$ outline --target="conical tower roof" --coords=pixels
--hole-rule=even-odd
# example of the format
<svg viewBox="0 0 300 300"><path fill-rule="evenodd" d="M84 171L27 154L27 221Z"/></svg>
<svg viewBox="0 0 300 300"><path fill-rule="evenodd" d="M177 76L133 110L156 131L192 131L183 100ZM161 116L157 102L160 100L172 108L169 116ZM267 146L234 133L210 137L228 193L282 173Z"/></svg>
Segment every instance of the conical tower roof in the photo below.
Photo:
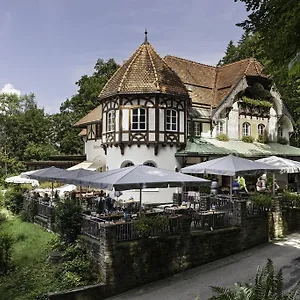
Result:
<svg viewBox="0 0 300 300"><path fill-rule="evenodd" d="M150 43L146 40L125 63L117 70L104 87L100 93L99 98L102 99L119 94L147 94L158 93L171 95L184 96L188 98L188 93L183 83L179 77L166 63L156 52Z"/></svg>

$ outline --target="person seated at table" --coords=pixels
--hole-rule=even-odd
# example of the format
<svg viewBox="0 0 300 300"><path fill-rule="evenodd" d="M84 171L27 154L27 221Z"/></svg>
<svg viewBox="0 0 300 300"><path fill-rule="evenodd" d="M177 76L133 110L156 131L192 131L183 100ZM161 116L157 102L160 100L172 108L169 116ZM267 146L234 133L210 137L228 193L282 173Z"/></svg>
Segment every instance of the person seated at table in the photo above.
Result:
<svg viewBox="0 0 300 300"><path fill-rule="evenodd" d="M215 196L216 195L218 194L218 189L219 187L218 180L215 176L212 180L211 185L211 192L210 190L211 195Z"/></svg>
<svg viewBox="0 0 300 300"><path fill-rule="evenodd" d="M42 198L43 201L48 203L48 201L49 203L51 199L50 198L48 194L49 193L45 193L43 199Z"/></svg>
<svg viewBox="0 0 300 300"><path fill-rule="evenodd" d="M239 190L240 190L240 186L238 180L236 179L235 178L232 184L232 190L233 194L238 194Z"/></svg>
<svg viewBox="0 0 300 300"><path fill-rule="evenodd" d="M99 197L104 198L106 196L103 190L101 190L99 194Z"/></svg>
<svg viewBox="0 0 300 300"><path fill-rule="evenodd" d="M256 190L259 192L265 192L267 187L266 184L267 177L266 174L264 174L258 178L257 181L256 186Z"/></svg>
<svg viewBox="0 0 300 300"><path fill-rule="evenodd" d="M242 176L238 176L238 180L240 191L240 192L244 192L249 193L246 185L245 178Z"/></svg>

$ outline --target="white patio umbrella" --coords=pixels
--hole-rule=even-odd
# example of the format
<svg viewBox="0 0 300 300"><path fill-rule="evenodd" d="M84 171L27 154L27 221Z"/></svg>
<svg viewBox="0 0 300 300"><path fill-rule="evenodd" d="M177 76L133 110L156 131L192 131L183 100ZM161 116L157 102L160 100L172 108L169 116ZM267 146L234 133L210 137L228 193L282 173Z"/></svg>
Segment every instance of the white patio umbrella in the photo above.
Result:
<svg viewBox="0 0 300 300"><path fill-rule="evenodd" d="M33 186L39 186L39 182L38 181L34 179L24 178L19 175L18 176L14 176L6 178L5 181L5 182L9 183L20 184L31 184Z"/></svg>
<svg viewBox="0 0 300 300"><path fill-rule="evenodd" d="M183 168L180 170L182 173L195 174L202 174L204 173L209 174L230 176L230 196L232 199L232 177L241 174L258 174L265 171L269 171L274 172L278 171L278 168L267 164L246 159L231 155L211 160Z"/></svg>
<svg viewBox="0 0 300 300"><path fill-rule="evenodd" d="M296 177L295 175L297 187L297 191L299 191L299 183L298 174L300 171L300 162L280 157L276 156L270 156L270 157L258 159L257 162L262 162L278 168L281 174L285 174L296 173ZM273 192L275 195L275 185L273 185ZM275 175L273 175L273 183L275 179Z"/></svg>
<svg viewBox="0 0 300 300"><path fill-rule="evenodd" d="M52 184L51 188L52 190L51 197L53 200L53 183L56 179L56 177L65 173L67 171L53 166L52 167L41 169L34 172L29 172L21 174L21 177L27 177L25 178L35 179L39 181L51 181Z"/></svg>
<svg viewBox="0 0 300 300"><path fill-rule="evenodd" d="M77 183L88 186L109 190L115 190L120 191L125 190L136 189L140 189L140 208L141 210L142 194L142 189L147 188L161 188L174 187L209 184L211 181L175 172L168 170L141 165L112 170L105 172L100 172L97 174L80 178L77 179Z"/></svg>
<svg viewBox="0 0 300 300"><path fill-rule="evenodd" d="M268 164L279 169L280 173L299 173L300 171L300 162L284 158L276 156L271 156L269 157L263 158L256 160L256 162L260 162Z"/></svg>

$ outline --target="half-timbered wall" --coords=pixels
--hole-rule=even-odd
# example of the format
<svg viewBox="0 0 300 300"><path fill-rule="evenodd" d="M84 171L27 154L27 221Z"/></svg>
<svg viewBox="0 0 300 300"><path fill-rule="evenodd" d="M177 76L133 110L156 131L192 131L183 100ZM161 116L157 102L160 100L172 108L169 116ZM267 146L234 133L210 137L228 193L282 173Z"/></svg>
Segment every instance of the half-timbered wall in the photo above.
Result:
<svg viewBox="0 0 300 300"><path fill-rule="evenodd" d="M168 145L178 147L186 143L186 99L181 98L177 99L173 97L156 95L148 96L125 96L121 96L108 99L103 103L103 126L102 139L105 147L118 146L130 146L135 144L140 145L156 145L160 144L164 147ZM111 123L113 115L115 117L113 126Z"/></svg>

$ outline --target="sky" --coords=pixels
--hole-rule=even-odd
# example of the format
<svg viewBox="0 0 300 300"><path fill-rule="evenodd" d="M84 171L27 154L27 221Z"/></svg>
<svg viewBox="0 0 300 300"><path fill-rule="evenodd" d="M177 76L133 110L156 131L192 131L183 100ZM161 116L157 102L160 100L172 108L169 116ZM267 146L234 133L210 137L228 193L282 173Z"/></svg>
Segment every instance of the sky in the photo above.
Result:
<svg viewBox="0 0 300 300"><path fill-rule="evenodd" d="M43 107L47 113L55 113L59 111L60 104L77 92L77 87L75 83L82 75L93 73L93 68L98 58L106 59L113 58L120 64L130 57L143 41L145 28L148 32L148 40L162 57L169 54L207 64L215 65L223 56L227 45L230 40L237 42L242 34L242 30L234 25L244 20L247 15L244 4L230 0L94 0L0 0L0 92L13 92L19 94L34 93L39 107Z"/></svg>

